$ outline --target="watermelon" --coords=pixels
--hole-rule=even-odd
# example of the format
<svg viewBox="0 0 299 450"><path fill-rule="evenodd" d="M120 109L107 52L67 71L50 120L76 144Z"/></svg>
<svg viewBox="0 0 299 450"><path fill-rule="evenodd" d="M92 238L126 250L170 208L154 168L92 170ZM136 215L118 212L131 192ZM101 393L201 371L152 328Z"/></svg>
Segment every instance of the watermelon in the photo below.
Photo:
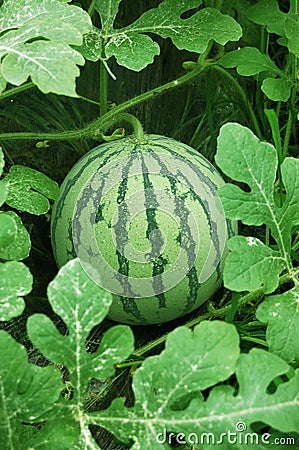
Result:
<svg viewBox="0 0 299 450"><path fill-rule="evenodd" d="M132 136L99 145L81 158L70 171L61 185L59 198L55 202L51 222L51 237L54 256L59 267L72 258L78 257L85 271L96 284L113 294L113 300L108 317L112 320L129 324L154 324L170 321L191 312L210 298L221 285L224 260L228 252L226 244L228 238L236 232L236 224L226 219L216 190L225 182L211 163L191 147L168 137L157 135L147 135L145 143L138 143Z"/></svg>

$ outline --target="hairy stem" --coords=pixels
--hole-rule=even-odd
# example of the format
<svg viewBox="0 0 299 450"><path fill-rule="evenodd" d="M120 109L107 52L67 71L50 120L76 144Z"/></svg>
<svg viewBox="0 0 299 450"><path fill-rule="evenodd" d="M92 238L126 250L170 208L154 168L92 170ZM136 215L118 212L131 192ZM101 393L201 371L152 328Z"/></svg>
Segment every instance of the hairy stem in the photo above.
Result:
<svg viewBox="0 0 299 450"><path fill-rule="evenodd" d="M106 67L102 61L100 61L100 116L104 116L107 112L108 108L108 93L107 95L108 89L108 79Z"/></svg>
<svg viewBox="0 0 299 450"><path fill-rule="evenodd" d="M23 91L33 88L36 85L33 83L31 81L20 86L15 87L3 92L3 93L0 94L0 100L2 100L9 97L17 94Z"/></svg>
<svg viewBox="0 0 299 450"><path fill-rule="evenodd" d="M138 104L157 96L165 93L170 90L186 83L197 77L200 73L206 70L207 66L198 67L177 79L139 95L117 106L110 110L104 115L84 128L75 130L70 130L57 133L39 133L27 132L5 133L0 134L0 141L17 140L67 140L65 141L86 138L93 138L98 135L99 137L98 130L104 127L116 115Z"/></svg>
<svg viewBox="0 0 299 450"><path fill-rule="evenodd" d="M131 124L133 128L134 132L134 135L136 143L142 144L146 142L146 140L142 126L140 121L133 115L129 113L123 112L122 112L113 116L109 122L108 120L105 124L105 129L109 128L116 123L123 120ZM104 130L102 129L101 128L100 133ZM96 131L95 129L95 133L96 135Z"/></svg>

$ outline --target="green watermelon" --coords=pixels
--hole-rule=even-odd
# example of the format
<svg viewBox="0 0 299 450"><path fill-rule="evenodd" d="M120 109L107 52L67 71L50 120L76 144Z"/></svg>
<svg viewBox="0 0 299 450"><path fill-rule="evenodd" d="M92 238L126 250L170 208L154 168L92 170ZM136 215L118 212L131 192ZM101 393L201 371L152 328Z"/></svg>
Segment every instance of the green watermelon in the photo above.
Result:
<svg viewBox="0 0 299 450"><path fill-rule="evenodd" d="M74 257L78 257L87 274L100 286L114 295L108 318L128 324L151 324L169 321L191 312L212 296L221 284L224 260L227 254L226 240L236 232L236 225L225 218L221 202L217 194L217 188L225 182L210 162L189 146L170 138L158 135L148 135L145 143L137 143L132 136L99 145L81 158L70 171L60 188L60 195L54 206L51 222L51 236L54 255L59 268Z"/></svg>

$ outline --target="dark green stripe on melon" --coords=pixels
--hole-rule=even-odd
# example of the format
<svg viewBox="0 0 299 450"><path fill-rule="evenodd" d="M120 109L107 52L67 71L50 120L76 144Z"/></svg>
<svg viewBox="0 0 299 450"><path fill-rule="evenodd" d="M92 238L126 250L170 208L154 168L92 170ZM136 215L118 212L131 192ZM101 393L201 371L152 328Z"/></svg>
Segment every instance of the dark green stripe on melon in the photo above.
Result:
<svg viewBox="0 0 299 450"><path fill-rule="evenodd" d="M221 209L212 200L217 197L217 188L224 183L217 171L205 158L190 147L172 139L150 134L148 144L140 145L134 143L128 138L100 145L79 160L67 176L61 188L61 194L54 207L51 224L52 244L57 263L59 267L76 254L75 250L79 245L83 246L86 256L97 257L86 230L86 224L104 233L100 240L106 255L111 255L111 265L115 270L114 278L119 284L120 290L114 293L114 299L109 315L111 319L126 323L139 324L157 323L173 319L193 310L209 298L220 285L224 259L227 253L226 242L227 236L234 234L236 226L228 221L223 221L224 230L220 228ZM130 216L129 198L135 188L143 192L142 214L137 228L132 227L129 234ZM149 246L144 253L146 263L140 265L130 259L130 234L139 229L141 249L147 239ZM162 206L157 191L156 180L162 190L170 196L173 202L171 211L175 218L174 225L168 229L167 214L161 214L160 210ZM186 269L181 280L169 287L169 271L177 255L183 255ZM115 164L119 179L114 199L105 197L104 193L111 182L108 164ZM204 282L200 282L202 264L209 245L212 250L208 262L212 275ZM152 285L153 297L142 297L142 284L149 275ZM141 175L132 183L134 163L141 166ZM200 225L199 248L194 229L194 223ZM159 171L151 174L151 160ZM93 184L89 182L98 171L101 171ZM195 177L199 185L199 190L193 187ZM174 247L173 251L167 247L168 239ZM117 244L112 247L111 231ZM117 212L113 221L111 215L113 209ZM131 281L140 278L140 286ZM125 164L119 161L124 157ZM194 177L188 178L191 171ZM174 235L169 235L171 229ZM105 237L107 232L107 244Z"/></svg>
<svg viewBox="0 0 299 450"><path fill-rule="evenodd" d="M147 223L146 236L149 240L151 245L151 251L147 254L149 260L153 260L153 268L152 272L153 280L153 288L159 301L159 308L166 308L166 303L164 293L162 275L164 271L167 261L161 254L164 243L162 235L156 220L156 211L159 206L155 193L155 189L149 177L149 170L145 163L144 158L142 158L143 182L145 197L145 201L144 206L146 211Z"/></svg>
<svg viewBox="0 0 299 450"><path fill-rule="evenodd" d="M190 195L193 195L196 200L201 204L204 210L210 226L210 235L215 247L216 251L220 249L220 245L217 230L215 226L215 222L211 218L210 210L210 206L207 202L202 200L200 196L197 195L189 181L184 175L185 174L180 173L186 184L190 189ZM189 167L196 171L198 178L203 185L207 185L209 190L216 196L217 194L217 186L206 176L202 173L201 169L194 164L194 162L190 161L187 158L183 160L185 164L189 165ZM200 155L201 159L201 163L206 165L206 168L213 173L218 174L217 170L204 158ZM175 151L164 145L158 144L157 143L156 147L160 147L171 155L175 155ZM215 265L218 275L218 279L220 279L222 275L219 267L216 263ZM220 260L221 256L218 251L215 257L215 261ZM185 153L189 154L194 153L187 148ZM163 173L164 166L163 168L161 173Z"/></svg>
<svg viewBox="0 0 299 450"><path fill-rule="evenodd" d="M140 321L145 320L140 313L134 298L134 293L131 289L131 286L129 281L130 271L130 261L124 256L125 246L128 243L129 239L127 227L128 211L126 199L129 177L129 172L132 165L137 156L133 149L127 163L124 167L122 173L122 180L119 185L117 198L118 210L118 222L113 226L116 238L117 247L116 252L119 264L118 273L128 278L120 277L116 273L115 277L120 280L123 288L123 295L121 299L123 306L124 313L131 315Z"/></svg>

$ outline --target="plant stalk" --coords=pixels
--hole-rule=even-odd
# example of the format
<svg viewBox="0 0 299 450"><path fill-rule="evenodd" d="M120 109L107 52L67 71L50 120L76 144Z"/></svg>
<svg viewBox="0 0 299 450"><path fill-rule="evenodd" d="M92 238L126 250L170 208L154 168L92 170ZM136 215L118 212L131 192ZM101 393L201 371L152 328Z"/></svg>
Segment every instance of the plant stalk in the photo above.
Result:
<svg viewBox="0 0 299 450"><path fill-rule="evenodd" d="M248 111L251 120L254 127L255 132L257 136L260 140L263 140L263 135L261 131L255 114L248 100L246 93L236 79L227 71L217 64L211 64L211 68L215 69L226 77L227 77L237 90L240 96Z"/></svg>
<svg viewBox="0 0 299 450"><path fill-rule="evenodd" d="M32 88L35 87L35 84L31 82L30 82L23 84L23 85L12 88L0 94L0 101L4 99L17 94L24 91Z"/></svg>
<svg viewBox="0 0 299 450"><path fill-rule="evenodd" d="M90 17L92 16L94 11L96 2L98 0L92 0L88 9L88 11L87 11Z"/></svg>
<svg viewBox="0 0 299 450"><path fill-rule="evenodd" d="M146 138L144 134L143 128L140 121L133 115L129 113L123 112L122 112L113 116L110 120L105 123L105 129L101 128L100 133L101 135L104 130L109 128L116 123L123 120L131 124L133 128L135 141L136 143L141 144L146 143ZM96 134L96 129L95 132Z"/></svg>
<svg viewBox="0 0 299 450"><path fill-rule="evenodd" d="M84 128L76 130L70 130L57 133L42 133L26 132L4 133L0 134L0 141L17 140L63 140L73 140L85 138L94 138L100 134L97 132L108 124L114 116L126 110L154 97L165 93L172 89L182 85L190 81L195 78L206 69L206 65L205 66L197 67L191 71L177 79L139 95L117 106L110 110L104 115Z"/></svg>
<svg viewBox="0 0 299 450"><path fill-rule="evenodd" d="M107 70L103 62L104 61L100 61L100 115L101 117L105 115L107 113L108 109L108 77Z"/></svg>

